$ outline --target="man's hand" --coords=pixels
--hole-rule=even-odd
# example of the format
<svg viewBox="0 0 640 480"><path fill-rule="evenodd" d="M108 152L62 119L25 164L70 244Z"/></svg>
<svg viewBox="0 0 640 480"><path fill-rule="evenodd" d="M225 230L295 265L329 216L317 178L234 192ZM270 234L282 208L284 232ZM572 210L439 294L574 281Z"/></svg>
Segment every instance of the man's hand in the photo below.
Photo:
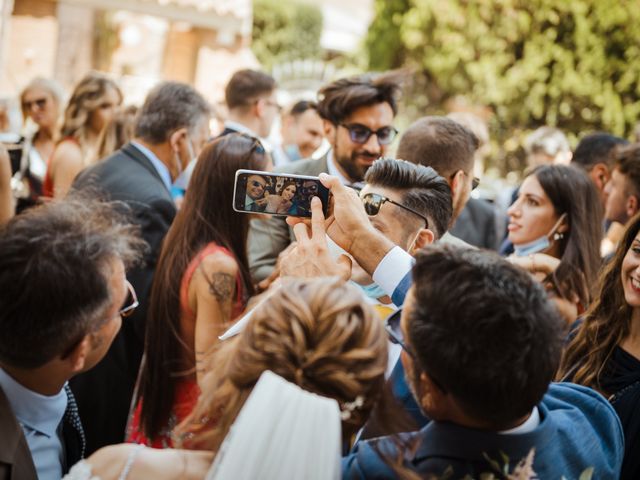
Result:
<svg viewBox="0 0 640 480"><path fill-rule="evenodd" d="M351 270L351 260L343 254L336 262L329 252L326 239L325 220L322 210L322 203L318 197L314 197L311 202L312 215L310 232L308 225L301 221L294 222L294 232L297 242L296 246L282 257L280 263L280 277L314 278L328 276L338 276L346 280L350 278Z"/></svg>
<svg viewBox="0 0 640 480"><path fill-rule="evenodd" d="M381 233L374 228L371 224L360 199L355 191L342 185L337 177L320 174L320 179L324 186L331 190L333 211L325 223L324 230L334 242L352 255L358 263L368 274L372 275L378 265L384 257L395 245ZM289 217L286 222L294 226L303 222L301 219Z"/></svg>

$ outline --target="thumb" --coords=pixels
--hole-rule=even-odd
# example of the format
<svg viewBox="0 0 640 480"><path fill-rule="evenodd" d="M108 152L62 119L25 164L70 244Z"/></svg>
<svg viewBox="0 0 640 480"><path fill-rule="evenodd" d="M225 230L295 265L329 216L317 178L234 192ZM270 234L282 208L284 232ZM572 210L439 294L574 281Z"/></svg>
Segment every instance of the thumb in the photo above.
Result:
<svg viewBox="0 0 640 480"><path fill-rule="evenodd" d="M339 275L342 279L346 281L351 278L352 266L352 261L350 257L343 254L337 259L337 263L339 268Z"/></svg>

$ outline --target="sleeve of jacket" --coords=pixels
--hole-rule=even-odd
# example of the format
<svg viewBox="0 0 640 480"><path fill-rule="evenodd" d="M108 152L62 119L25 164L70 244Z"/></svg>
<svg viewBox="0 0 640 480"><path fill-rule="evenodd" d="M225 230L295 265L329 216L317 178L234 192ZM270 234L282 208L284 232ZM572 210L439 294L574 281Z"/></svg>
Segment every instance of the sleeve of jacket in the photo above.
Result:
<svg viewBox="0 0 640 480"><path fill-rule="evenodd" d="M393 459L397 458L397 452L390 437L383 437L368 441L358 442L349 454L343 457L341 467L343 480L368 480L398 478L393 470L380 455L381 452L386 458Z"/></svg>
<svg viewBox="0 0 640 480"><path fill-rule="evenodd" d="M266 278L273 272L279 255L291 242L291 236L289 227L284 217L269 216L269 218L251 219L248 241L248 254L251 271L254 281L258 282Z"/></svg>

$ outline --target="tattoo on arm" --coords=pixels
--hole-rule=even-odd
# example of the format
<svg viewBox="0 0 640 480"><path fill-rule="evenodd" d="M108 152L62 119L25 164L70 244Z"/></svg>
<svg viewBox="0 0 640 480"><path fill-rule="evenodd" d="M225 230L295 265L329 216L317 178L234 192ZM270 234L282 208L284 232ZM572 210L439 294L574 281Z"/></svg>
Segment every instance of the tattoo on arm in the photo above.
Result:
<svg viewBox="0 0 640 480"><path fill-rule="evenodd" d="M216 299L221 304L228 302L232 299L235 287L235 277L229 274L220 272L215 272L209 282L209 291Z"/></svg>

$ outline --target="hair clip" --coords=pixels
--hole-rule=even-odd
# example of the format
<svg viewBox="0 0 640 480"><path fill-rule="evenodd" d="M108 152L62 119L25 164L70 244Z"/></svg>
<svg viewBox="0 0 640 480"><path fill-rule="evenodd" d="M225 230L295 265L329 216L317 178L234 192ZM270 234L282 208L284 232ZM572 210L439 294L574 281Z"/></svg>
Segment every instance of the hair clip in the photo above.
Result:
<svg viewBox="0 0 640 480"><path fill-rule="evenodd" d="M364 396L360 395L352 402L345 402L342 406L341 412L340 416L342 421L346 421L350 419L353 411L360 408L364 405Z"/></svg>

